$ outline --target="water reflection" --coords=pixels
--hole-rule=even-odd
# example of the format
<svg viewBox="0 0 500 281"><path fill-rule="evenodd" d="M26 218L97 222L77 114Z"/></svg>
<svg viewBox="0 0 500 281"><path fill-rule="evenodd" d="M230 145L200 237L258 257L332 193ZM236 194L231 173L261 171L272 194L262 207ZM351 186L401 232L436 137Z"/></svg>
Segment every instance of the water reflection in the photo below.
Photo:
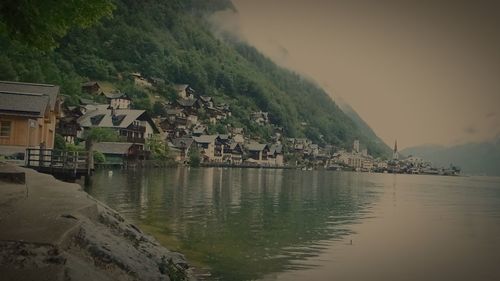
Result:
<svg viewBox="0 0 500 281"><path fill-rule="evenodd" d="M220 169L216 168L198 169L179 168L167 170L114 171L111 176L105 171L97 172L88 192L111 206L157 235L166 235L176 238L168 240L190 257L209 266L215 277L225 280L252 280L260 278L267 274L291 270L310 268L315 265L304 262L308 258L316 256L331 243L352 233L352 225L370 214L370 209L380 196L381 188L369 181L361 174L308 171L251 169Z"/></svg>

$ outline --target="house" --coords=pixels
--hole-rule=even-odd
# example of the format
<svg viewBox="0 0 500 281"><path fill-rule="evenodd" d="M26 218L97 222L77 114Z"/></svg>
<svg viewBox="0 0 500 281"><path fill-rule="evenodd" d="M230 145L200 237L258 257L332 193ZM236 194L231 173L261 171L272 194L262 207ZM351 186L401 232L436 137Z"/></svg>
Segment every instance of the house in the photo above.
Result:
<svg viewBox="0 0 500 281"><path fill-rule="evenodd" d="M350 167L357 170L361 169L364 159L362 155L355 153L348 152L344 151L341 151L333 155L336 163L340 163Z"/></svg>
<svg viewBox="0 0 500 281"><path fill-rule="evenodd" d="M165 84L165 80L157 77L152 77L148 79L150 83L154 86L158 87L159 86L164 86Z"/></svg>
<svg viewBox="0 0 500 281"><path fill-rule="evenodd" d="M184 118L188 117L184 113L182 109L172 108L167 108L165 112L166 114L166 119L173 124L177 118Z"/></svg>
<svg viewBox="0 0 500 281"><path fill-rule="evenodd" d="M243 160L243 154L244 152L243 147L240 143L232 142L229 146L230 156L231 154L230 162L231 164L238 165L242 164Z"/></svg>
<svg viewBox="0 0 500 281"><path fill-rule="evenodd" d="M272 146L271 144L268 154L268 164L272 166L283 166L284 164L283 151L283 146L280 144L273 144Z"/></svg>
<svg viewBox="0 0 500 281"><path fill-rule="evenodd" d="M214 106L212 97L208 96L200 96L199 99L201 103L202 103L204 107L212 107Z"/></svg>
<svg viewBox="0 0 500 281"><path fill-rule="evenodd" d="M215 150L216 140L218 136L216 135L202 135L197 137L193 137L194 140L200 150L201 155L204 162L213 162L215 158ZM219 158L222 155L218 155Z"/></svg>
<svg viewBox="0 0 500 281"><path fill-rule="evenodd" d="M198 124L193 128L192 133L193 136L199 136L207 134L207 127L204 125Z"/></svg>
<svg viewBox="0 0 500 281"><path fill-rule="evenodd" d="M4 154L24 152L26 148L33 148L44 147L50 149L54 147L54 141L56 124L60 114L59 86L44 84L25 83L5 81L0 81L0 145L1 149L0 153Z"/></svg>
<svg viewBox="0 0 500 281"><path fill-rule="evenodd" d="M185 84L177 84L173 86L176 92L178 97L182 99L194 99L194 97L195 91L189 85Z"/></svg>
<svg viewBox="0 0 500 281"><path fill-rule="evenodd" d="M98 95L102 93L103 92L98 82L94 81L90 81L82 83L81 88L82 92L92 95Z"/></svg>
<svg viewBox="0 0 500 281"><path fill-rule="evenodd" d="M198 116L193 114L191 114L187 116L187 125L188 127L192 127L198 124Z"/></svg>
<svg viewBox="0 0 500 281"><path fill-rule="evenodd" d="M123 142L101 142L93 144L93 150L100 152L105 156L105 162L102 164L111 165L122 165L125 160L144 159L146 154L141 146L133 143Z"/></svg>
<svg viewBox="0 0 500 281"><path fill-rule="evenodd" d="M130 108L131 100L129 96L127 94L119 92L116 92L112 93L105 93L103 94L106 98L108 100L108 104L112 107L116 109L128 109Z"/></svg>
<svg viewBox="0 0 500 281"><path fill-rule="evenodd" d="M229 149L228 149L230 145L231 139L229 135L223 134L219 134L215 140L214 157L213 161L221 163L225 162L229 162L231 158L231 155Z"/></svg>
<svg viewBox="0 0 500 281"><path fill-rule="evenodd" d="M78 135L78 132L83 130L77 121L79 117L83 115L80 108L75 106L66 106L64 103L62 106L61 115L58 123L56 127L56 133L60 135L64 138L66 143L74 144L76 139Z"/></svg>
<svg viewBox="0 0 500 281"><path fill-rule="evenodd" d="M179 138L173 139L171 143L172 143L173 147L179 150L179 153L175 160L182 163L187 161L188 160L189 152L194 142L193 138L188 138L182 137L184 138Z"/></svg>
<svg viewBox="0 0 500 281"><path fill-rule="evenodd" d="M139 146L143 147L147 138L160 132L156 125L145 110L120 109L116 109L109 107L105 109L97 107L99 108L89 111L78 119L78 122L84 130L92 128L110 128L116 130L121 140L125 142L129 142L139 144Z"/></svg>
<svg viewBox="0 0 500 281"><path fill-rule="evenodd" d="M207 107L206 110L207 114L209 118L209 122L212 124L214 124L218 121L226 119L227 115L224 111L218 108L214 107Z"/></svg>
<svg viewBox="0 0 500 281"><path fill-rule="evenodd" d="M247 145L247 149L249 153L249 158L254 160L256 164L267 165L268 163L269 146L267 144L263 144L255 142L252 142Z"/></svg>
<svg viewBox="0 0 500 281"><path fill-rule="evenodd" d="M177 99L176 102L177 106L183 110L185 114L197 114L198 109L200 109L200 105L198 101L199 100L188 98L186 99Z"/></svg>
<svg viewBox="0 0 500 281"><path fill-rule="evenodd" d="M139 73L137 72L133 72L135 73L131 73L132 78L136 86L137 85L139 86L151 88L152 86L152 84Z"/></svg>
<svg viewBox="0 0 500 281"><path fill-rule="evenodd" d="M251 115L251 119L255 122L260 125L264 125L269 123L268 112L259 111L257 112L252 112Z"/></svg>
<svg viewBox="0 0 500 281"><path fill-rule="evenodd" d="M312 143L309 139L305 138L296 138L298 139L293 139L293 148L294 148L296 152L302 152L304 151L309 152L309 147Z"/></svg>

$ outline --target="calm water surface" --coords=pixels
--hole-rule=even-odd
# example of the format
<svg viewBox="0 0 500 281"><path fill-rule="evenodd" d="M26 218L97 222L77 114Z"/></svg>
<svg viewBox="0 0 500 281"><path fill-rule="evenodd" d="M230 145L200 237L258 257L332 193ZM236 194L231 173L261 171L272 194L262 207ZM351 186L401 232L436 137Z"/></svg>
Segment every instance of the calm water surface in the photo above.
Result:
<svg viewBox="0 0 500 281"><path fill-rule="evenodd" d="M158 169L129 171L98 171L87 192L106 203L159 239L166 247L183 252L197 267L209 268L215 280L491 280L500 280L500 178L472 177L451 177L284 170L203 168L197 169L178 168L165 170Z"/></svg>

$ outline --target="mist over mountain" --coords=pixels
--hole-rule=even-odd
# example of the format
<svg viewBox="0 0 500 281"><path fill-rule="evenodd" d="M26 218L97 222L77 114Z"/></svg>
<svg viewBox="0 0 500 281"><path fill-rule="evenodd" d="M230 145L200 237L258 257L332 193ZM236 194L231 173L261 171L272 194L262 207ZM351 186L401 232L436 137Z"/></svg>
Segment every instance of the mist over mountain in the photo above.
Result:
<svg viewBox="0 0 500 281"><path fill-rule="evenodd" d="M373 139L376 143L381 145L381 146L385 147L384 154L384 155L388 155L391 153L391 149L380 139L372 129L359 115L348 103L341 101L337 101L337 104L342 111L362 130L368 136Z"/></svg>
<svg viewBox="0 0 500 281"><path fill-rule="evenodd" d="M450 164L459 165L462 169L463 173L468 174L498 176L500 176L500 137L495 140L488 142L462 144L448 147L436 145L426 145L407 148L401 151L402 154L407 155L412 155L420 157L432 162L438 166L443 166L447 167Z"/></svg>
<svg viewBox="0 0 500 281"><path fill-rule="evenodd" d="M236 127L244 127L246 131L264 141L268 141L272 133L272 127L258 127L249 120L252 111L268 111L272 123L283 128L287 137L306 137L319 144L332 144L338 147L350 148L354 139L359 139L374 156L386 155L389 149L357 115L346 115L335 103L324 90L298 74L278 66L253 47L240 40L222 39L214 34L209 18L214 11L235 9L229 0L153 1L140 2L128 0L118 0L112 17L103 19L96 26L86 29L75 29L62 39L58 48L52 52L39 52L0 37L0 79L30 82L59 84L68 104L76 104L80 97L90 98L80 91L81 82L91 80L103 81L128 94L132 99L132 107L152 111L151 94L135 86L129 79L130 73L138 72L147 77L155 77L166 81L167 88L157 94L166 98L171 96L173 84L189 84L198 94L212 96L217 102L229 105L234 115L226 123Z"/></svg>

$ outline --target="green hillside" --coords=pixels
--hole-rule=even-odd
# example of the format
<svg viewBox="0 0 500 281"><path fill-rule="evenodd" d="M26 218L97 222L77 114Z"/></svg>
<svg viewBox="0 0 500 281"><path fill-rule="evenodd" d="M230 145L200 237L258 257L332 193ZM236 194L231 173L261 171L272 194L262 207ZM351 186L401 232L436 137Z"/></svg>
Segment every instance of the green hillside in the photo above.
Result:
<svg viewBox="0 0 500 281"><path fill-rule="evenodd" d="M430 161L438 167L447 167L451 164L459 166L464 174L468 174L479 175L483 174L491 176L500 176L500 137L497 137L495 140L476 143L469 143L451 146L448 147L436 145L425 145L408 148L401 151L402 155L411 155L420 157L426 160Z"/></svg>
<svg viewBox="0 0 500 281"><path fill-rule="evenodd" d="M88 80L106 81L133 97L133 107L154 110L154 101L150 92L134 86L129 77L130 72L139 72L146 77L157 77L167 81L167 85L154 94L167 99L172 97L171 84L188 84L199 93L212 96L217 101L229 104L234 116L226 121L236 126L241 126L264 139L270 135L270 128L257 128L248 118L250 112L258 110L270 112L271 122L284 128L286 135L292 137L307 137L320 144L330 143L342 147L350 147L355 137L368 147L371 154L380 155L387 153L390 149L368 129L361 127L344 114L323 90L297 74L279 67L246 43L218 39L211 32L205 16L214 11L233 7L229 1L221 0L162 1L158 0L142 1L116 0L112 17L105 18L90 28L73 30L59 41L59 45L55 50L44 52L28 48L5 37L0 37L0 79L60 84L68 103L77 103L77 97L84 96L80 89L80 82Z"/></svg>

